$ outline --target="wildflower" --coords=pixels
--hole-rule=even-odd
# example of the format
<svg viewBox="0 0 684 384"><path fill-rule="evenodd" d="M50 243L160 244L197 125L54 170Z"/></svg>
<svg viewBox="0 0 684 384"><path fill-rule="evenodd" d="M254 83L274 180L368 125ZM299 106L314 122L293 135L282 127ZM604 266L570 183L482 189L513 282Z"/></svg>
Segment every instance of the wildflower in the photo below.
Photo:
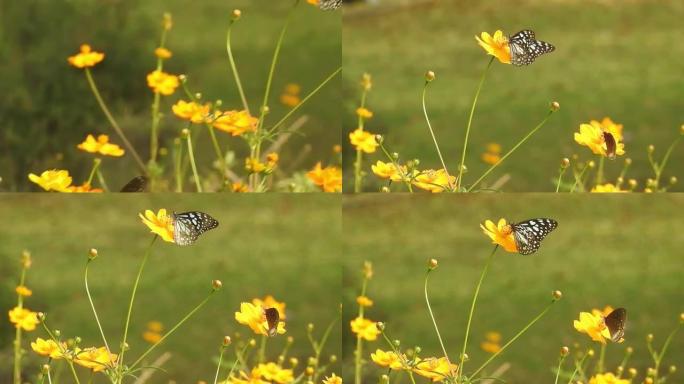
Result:
<svg viewBox="0 0 684 384"><path fill-rule="evenodd" d="M614 311L613 307L609 305L607 305L601 310L596 308L592 309L591 315L604 317L604 318Z"/></svg>
<svg viewBox="0 0 684 384"><path fill-rule="evenodd" d="M301 91L301 87L297 84L291 83L286 85L283 93L280 98L281 103L289 107L294 107L298 105L301 101L299 95Z"/></svg>
<svg viewBox="0 0 684 384"><path fill-rule="evenodd" d="M320 2L320 0L307 0L307 3L313 5L318 6Z"/></svg>
<svg viewBox="0 0 684 384"><path fill-rule="evenodd" d="M480 37L475 36L477 42L488 54L494 56L502 63L507 64L511 64L511 54L508 39L501 30L497 30L493 36L486 32L481 33Z"/></svg>
<svg viewBox="0 0 684 384"><path fill-rule="evenodd" d="M16 293L20 296L24 297L28 297L32 295L32 290L31 290L27 287L23 285L20 285L15 288Z"/></svg>
<svg viewBox="0 0 684 384"><path fill-rule="evenodd" d="M435 193L440 193L455 183L456 177L452 176L447 177L447 173L442 169L437 170L426 170L417 175L412 182L416 187Z"/></svg>
<svg viewBox="0 0 684 384"><path fill-rule="evenodd" d="M434 382L441 382L453 372L456 370L457 366L456 364L449 363L447 359L443 357L439 358L430 358L423 360L416 365L413 372L430 379Z"/></svg>
<svg viewBox="0 0 684 384"><path fill-rule="evenodd" d="M397 166L393 163L385 163L378 160L375 165L370 165L373 173L382 178L389 179L393 181L400 181L403 179L402 174L405 175L407 174L406 166L399 166L400 173L397 169Z"/></svg>
<svg viewBox="0 0 684 384"><path fill-rule="evenodd" d="M106 368L115 366L118 355L111 353L104 347L94 348L88 348L78 353L73 361L82 366L90 369L94 372L99 372L104 371Z"/></svg>
<svg viewBox="0 0 684 384"><path fill-rule="evenodd" d="M85 141L77 145L77 148L83 151L91 153L98 153L102 155L109 156L118 157L123 156L125 152L122 148L115 144L109 143L109 136L104 134L98 135L97 140L91 133L86 137Z"/></svg>
<svg viewBox="0 0 684 384"><path fill-rule="evenodd" d="M247 132L253 132L257 129L258 118L253 117L245 110L240 111L232 110L224 112L217 111L218 117L212 124L213 127L231 134L233 136L240 136Z"/></svg>
<svg viewBox="0 0 684 384"><path fill-rule="evenodd" d="M629 191L622 190L617 186L613 184L607 183L609 184L597 185L590 191L593 193L610 193L627 192Z"/></svg>
<svg viewBox="0 0 684 384"><path fill-rule="evenodd" d="M355 146L357 150L362 151L366 153L374 153L379 144L377 143L375 135L360 128L358 128L349 134L351 144Z"/></svg>
<svg viewBox="0 0 684 384"><path fill-rule="evenodd" d="M358 337L362 338L366 340L371 341L376 340L380 332L377 327L377 323L368 319L362 317L358 317L350 322L352 332L356 333Z"/></svg>
<svg viewBox="0 0 684 384"><path fill-rule="evenodd" d="M156 344L161 340L163 336L159 333L148 330L144 332L142 336L143 340L144 340L152 344Z"/></svg>
<svg viewBox="0 0 684 384"><path fill-rule="evenodd" d="M186 120L190 121L196 124L203 123L206 119L209 113L210 106L205 104L206 105L201 105L193 101L191 102L187 102L183 100L179 100L177 103L172 106L172 110L175 115L180 118Z"/></svg>
<svg viewBox="0 0 684 384"><path fill-rule="evenodd" d="M92 51L90 46L87 44L82 44L80 47L80 52L77 54L68 58L68 62L73 66L79 68L84 68L93 67L104 59L105 55L103 53Z"/></svg>
<svg viewBox="0 0 684 384"><path fill-rule="evenodd" d="M257 158L250 157L245 159L245 168L246 170L251 172L252 173L259 173L263 172L268 168L265 164L260 162Z"/></svg>
<svg viewBox="0 0 684 384"><path fill-rule="evenodd" d="M35 342L31 342L30 344L33 351L40 355L49 357L53 359L58 359L64 357L62 351L66 349L66 343L61 343L61 348L55 341L51 340L45 340L41 338L37 338Z"/></svg>
<svg viewBox="0 0 684 384"><path fill-rule="evenodd" d="M279 154L274 152L267 154L266 159L268 168L272 169L275 168L279 160Z"/></svg>
<svg viewBox="0 0 684 384"><path fill-rule="evenodd" d="M335 375L335 373L331 373L333 374L329 377L326 376L324 380L323 379L323 384L342 384L343 382L342 378L338 376Z"/></svg>
<svg viewBox="0 0 684 384"><path fill-rule="evenodd" d="M592 119L589 124L581 124L579 132L574 133L574 139L578 144L586 146L595 154L600 155L605 157L609 156L608 149L604 133L609 133L615 141L615 155L625 155L622 130L624 125L614 123L610 118L606 117L600 122Z"/></svg>
<svg viewBox="0 0 684 384"><path fill-rule="evenodd" d="M486 150L481 156L482 161L488 164L493 165L499 162L501 158L500 153L501 155L501 145L497 143L490 143L486 145Z"/></svg>
<svg viewBox="0 0 684 384"><path fill-rule="evenodd" d="M242 371L240 371L239 377L232 376L227 380L220 384L270 384L270 383L261 379L261 374L257 368L253 368L249 375Z"/></svg>
<svg viewBox="0 0 684 384"><path fill-rule="evenodd" d="M579 320L574 320L573 325L578 332L588 334L592 340L600 342L602 344L606 344L606 340L611 338L610 332L605 323L603 314L598 313L580 312Z"/></svg>
<svg viewBox="0 0 684 384"><path fill-rule="evenodd" d="M25 308L15 307L9 311L9 318L10 322L14 324L16 328L20 328L27 331L33 331L36 327L39 322L36 312L31 311Z"/></svg>
<svg viewBox="0 0 684 384"><path fill-rule="evenodd" d="M322 167L319 161L314 168L305 175L316 185L322 188L324 192L341 192L342 188L342 171L340 168L333 166Z"/></svg>
<svg viewBox="0 0 684 384"><path fill-rule="evenodd" d="M369 261L364 261L362 272L363 276L366 280L370 280L373 276L373 272L374 274L372 263Z"/></svg>
<svg viewBox="0 0 684 384"><path fill-rule="evenodd" d="M493 244L497 244L503 247L508 252L512 252L514 253L518 251L515 241L511 226L507 223L505 219L501 218L496 225L490 220L486 220L485 223L480 225L485 235L489 236Z"/></svg>
<svg viewBox="0 0 684 384"><path fill-rule="evenodd" d="M277 301L272 295L268 295L263 298L264 299L256 298L251 301L256 306L260 306L263 308L275 308L278 310L280 319L286 319L286 303Z"/></svg>
<svg viewBox="0 0 684 384"><path fill-rule="evenodd" d="M262 306L244 302L240 305L240 311L235 313L235 318L238 323L249 326L255 334L268 335L269 327L265 315L264 309ZM277 334L283 334L286 332L284 322L280 321L277 327Z"/></svg>
<svg viewBox="0 0 684 384"><path fill-rule="evenodd" d="M370 307L373 305L373 301L369 298L366 296L358 296L356 300L358 304L359 305L363 307Z"/></svg>
<svg viewBox="0 0 684 384"><path fill-rule="evenodd" d="M356 114L360 117L364 119L369 119L373 117L373 112L368 109L363 107L360 107L356 109Z"/></svg>
<svg viewBox="0 0 684 384"><path fill-rule="evenodd" d="M370 91L372 87L372 78L370 74L369 73L365 73L362 75L362 79L360 83L361 86L364 91Z"/></svg>
<svg viewBox="0 0 684 384"><path fill-rule="evenodd" d="M154 52L155 56L161 59L168 59L172 57L172 52L169 50L163 47L159 47L154 50Z"/></svg>
<svg viewBox="0 0 684 384"><path fill-rule="evenodd" d="M40 176L30 173L28 176L29 180L43 188L44 190L49 191L53 190L59 192L70 192L68 188L72 182L72 178L67 170L58 170L49 170L42 172Z"/></svg>
<svg viewBox="0 0 684 384"><path fill-rule="evenodd" d="M242 193L247 192L249 191L249 187L245 184L241 182L238 181L238 182L233 183L231 187L232 191L236 193Z"/></svg>
<svg viewBox="0 0 684 384"><path fill-rule="evenodd" d="M259 364L257 367L259 374L265 379L269 381L273 381L280 384L285 384L294 381L293 370L289 369L284 369L278 365L272 362L264 364Z"/></svg>
<svg viewBox="0 0 684 384"><path fill-rule="evenodd" d="M501 339L501 334L498 332L487 332L485 335L485 341L482 342L481 345L482 350L489 353L498 353L501 349L500 343Z"/></svg>
<svg viewBox="0 0 684 384"><path fill-rule="evenodd" d="M139 216L144 224L154 233L160 236L165 242L174 242L174 227L173 218L169 215L167 215L166 209L160 209L157 214L150 210L145 210L144 215L140 212Z"/></svg>
<svg viewBox="0 0 684 384"><path fill-rule="evenodd" d="M104 192L102 189L98 188L92 188L90 184L86 182L85 183L79 186L70 186L69 185L68 190L73 193L100 193Z"/></svg>
<svg viewBox="0 0 684 384"><path fill-rule="evenodd" d="M406 357L402 355L401 357L396 353L392 351L383 351L379 349L376 349L375 353L371 353L371 357L372 361L379 365L383 367L388 367L395 370L403 369L405 365L401 362L406 360Z"/></svg>
<svg viewBox="0 0 684 384"><path fill-rule="evenodd" d="M621 379L617 377L612 373L607 373L603 374L598 374L589 380L589 384L629 384L630 380L625 379Z"/></svg>
<svg viewBox="0 0 684 384"><path fill-rule="evenodd" d="M162 323L158 321L151 321L147 323L147 329L154 332L162 332L164 328Z"/></svg>
<svg viewBox="0 0 684 384"><path fill-rule="evenodd" d="M159 93L166 96L173 94L179 85L179 80L178 76L170 74L164 72L159 70L156 70L147 75L147 84L155 93Z"/></svg>

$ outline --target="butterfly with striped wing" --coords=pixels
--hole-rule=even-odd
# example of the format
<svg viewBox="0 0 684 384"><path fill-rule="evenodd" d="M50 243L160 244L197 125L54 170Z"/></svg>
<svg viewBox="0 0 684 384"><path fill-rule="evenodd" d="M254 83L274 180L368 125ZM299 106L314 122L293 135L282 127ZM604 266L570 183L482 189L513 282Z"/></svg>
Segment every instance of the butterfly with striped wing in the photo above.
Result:
<svg viewBox="0 0 684 384"><path fill-rule="evenodd" d="M319 4L319 8L322 10L334 10L339 8L342 4L342 0L320 0Z"/></svg>
<svg viewBox="0 0 684 384"><path fill-rule="evenodd" d="M511 63L516 66L528 65L534 62L536 58L546 53L552 52L556 49L552 44L542 41L536 40L535 33L531 30L523 30L509 37L509 43L511 59Z"/></svg>
<svg viewBox="0 0 684 384"><path fill-rule="evenodd" d="M543 239L552 231L556 228L558 224L555 220L547 218L535 218L516 223L510 223L511 229L513 234L517 250L519 254L526 255L536 252L539 248Z"/></svg>
<svg viewBox="0 0 684 384"><path fill-rule="evenodd" d="M611 313L604 317L604 321L609 331L613 342L620 343L624 341L625 328L626 320L627 313L625 308L617 308L611 312Z"/></svg>
<svg viewBox="0 0 684 384"><path fill-rule="evenodd" d="M190 212L177 213L173 212L172 216L174 227L174 242L179 245L184 246L193 244L201 234L218 226L218 221L209 215L205 213L197 211L188 211Z"/></svg>

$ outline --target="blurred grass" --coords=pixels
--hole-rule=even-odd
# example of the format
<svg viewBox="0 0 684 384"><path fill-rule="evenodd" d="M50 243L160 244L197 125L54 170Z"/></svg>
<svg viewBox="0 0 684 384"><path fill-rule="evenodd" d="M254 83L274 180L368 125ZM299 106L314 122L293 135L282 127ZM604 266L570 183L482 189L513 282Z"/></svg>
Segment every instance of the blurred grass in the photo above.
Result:
<svg viewBox="0 0 684 384"><path fill-rule="evenodd" d="M468 351L471 361L465 368L472 373L488 356L478 347L487 331L500 331L505 343L549 303L551 290L561 290L564 298L553 306L549 313L490 366L489 373L506 361L513 365L503 378L508 382L552 382L551 367L557 364L558 349L565 344L575 351L574 342L584 348L590 345L590 339L574 330L572 322L580 312L609 305L628 309L626 343L608 345L607 364L612 370L618 365L627 346L634 346L635 352L630 364L643 374L651 361L645 345L645 335L653 332L657 349L677 325L679 316L684 310L682 303L684 261L681 256L681 240L676 233L681 224L683 195L667 195L655 200L645 196L567 196L562 199L543 194L459 196L357 196L344 198L344 323L343 348L346 377L353 377L353 354L355 339L347 326L357 313L355 297L359 294L362 262L367 259L373 263L375 273L366 293L376 304L365 313L368 319L386 322L389 338L401 340L403 348L422 347L422 356L441 356L441 350L424 302L423 286L427 260L437 258L440 267L430 277L430 300L447 349L453 359L460 354L469 309L476 283L492 246L478 226L481 221L503 217L516 221L537 217L550 217L558 220L560 226L547 237L538 253L526 257L497 251L481 290L473 320ZM662 366L680 365L684 355L684 336L680 332L673 341ZM375 382L382 371L371 362L367 367L364 382ZM364 358L377 348L389 350L384 341L366 343ZM671 382L681 382L681 373L676 373Z"/></svg>
<svg viewBox="0 0 684 384"><path fill-rule="evenodd" d="M466 161L469 171L465 182L473 182L487 167L479 158L488 142L502 144L504 152L511 148L543 118L551 101L559 101L561 108L538 133L488 177L489 185L506 173L513 179L502 188L506 191L551 191L561 158L577 154L583 159L590 159L591 151L574 143L573 134L581 123L607 116L624 125L627 155L635 161L627 176L639 179L641 190L647 177L652 177L645 148L654 143L659 159L678 134L682 121L681 111L684 94L684 78L674 68L684 54L684 46L676 37L683 33L684 3L675 0L591 1L562 0L554 1L530 0L507 2L493 0L471 1L442 0L424 1L378 0L376 6L349 6L344 15L343 58L345 81L345 132L353 130L356 124L354 114L360 95L358 83L364 71L373 75L373 89L368 97L368 107L376 114L367 124L368 131L385 134L387 148L400 153L404 160L420 158L421 168L438 167L439 162L422 113L420 96L426 70L433 70L438 78L429 87L427 98L428 113L448 166L454 172L460 159L467 119L476 87L489 59L475 41L474 35L499 29L510 35L524 28L534 28L539 39L553 43L557 51L539 58L532 66L521 68L494 63L484 85L474 117ZM683 178L684 148L679 144L665 173ZM387 159L379 153L367 157L364 167L370 175L365 182L365 190L378 191L380 183L370 170L370 162ZM345 170L350 174L354 158L345 133ZM607 176L614 181L622 166L622 160L607 164ZM348 176L344 190L352 185Z"/></svg>
<svg viewBox="0 0 684 384"><path fill-rule="evenodd" d="M252 331L234 321L234 312L239 310L240 302L271 294L287 304L287 334L296 338L291 353L302 361L312 353L304 331L308 322L315 323L317 337L338 314L341 273L339 266L341 225L338 199L328 196L256 196L231 199L224 196L203 196L159 194L152 196L84 196L78 199L55 195L23 195L5 196L0 202L4 218L0 225L3 240L0 244L0 306L4 312L15 305L14 288L18 280L19 255L24 248L32 252L34 264L28 273L27 284L34 292L25 305L30 309L47 313L50 326L61 330L65 337L82 336L84 347L102 344L83 286L83 270L88 249L92 247L99 249L99 257L90 267L90 286L106 335L117 351L132 286L141 258L152 237L136 215L144 209L202 210L216 217L221 226L203 235L192 247L180 247L157 240L141 281L133 313L129 341L132 351L126 354L129 359L136 357L148 347L141 337L148 321L159 320L169 329L209 293L211 279L221 279L224 287L187 323L150 355L150 362L166 350L174 356L163 368L169 373L156 372L151 383L166 383L172 379L180 383L212 382L218 349L224 335L252 337ZM14 329L5 317L0 326L0 382L10 382ZM340 355L340 332L337 324L323 354L326 359L329 354ZM268 356L273 362L285 344L285 337L277 337L268 342ZM35 373L44 360L29 351L27 372ZM24 346L30 349L27 342L46 335L41 329L26 335ZM225 358L233 359L232 351Z"/></svg>
<svg viewBox="0 0 684 384"><path fill-rule="evenodd" d="M175 24L166 43L175 55L165 65L165 70L171 73L188 75L190 90L202 93L205 100L223 99L223 109L238 108L241 104L228 62L225 45L226 31L231 11L237 7L244 13L232 32L233 51L251 109L259 111L274 48L292 1L268 2L253 0L187 2L183 0L120 1L64 0L49 2L30 0L3 3L0 51L0 74L9 80L0 86L0 119L5 131L0 137L2 190L33 190L25 175L52 167L67 168L78 175L76 182L86 178L91 165L91 157L75 149L88 133L106 133L119 143L91 94L83 74L66 63L66 58L76 52L80 43L87 42L107 55L105 61L94 69L94 76L109 107L144 159L148 159L150 116L149 111L153 96L144 78L157 64L152 51L158 44L162 13L171 12ZM285 37L275 75L270 101L271 113L266 125L274 123L288 111L278 98L287 83L299 83L304 96L341 65L341 18L339 12L322 12L307 3L301 2ZM295 170L312 167L319 159L328 162L333 144L339 144L339 79L333 79L294 116L309 115L309 121L283 148L281 155L281 170L293 172L288 166L302 153L308 154ZM170 149L172 140L185 125L171 114L171 105L179 98L186 98L180 88L174 96L162 98L161 145ZM136 173L135 163L129 155L122 159L105 161L103 171L112 185L122 185ZM197 144L200 170L206 172L214 158L210 143L205 132ZM221 144L243 156L247 153L241 140L218 134Z"/></svg>

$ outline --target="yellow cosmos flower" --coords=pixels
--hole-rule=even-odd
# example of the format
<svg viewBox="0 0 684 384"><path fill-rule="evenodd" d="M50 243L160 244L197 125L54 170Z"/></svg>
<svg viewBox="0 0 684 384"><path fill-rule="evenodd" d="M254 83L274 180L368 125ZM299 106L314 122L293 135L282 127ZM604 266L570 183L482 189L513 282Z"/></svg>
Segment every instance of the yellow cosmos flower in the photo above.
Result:
<svg viewBox="0 0 684 384"><path fill-rule="evenodd" d="M163 324L161 322L157 321L149 321L147 324L147 328L149 331L156 332L162 332L164 328Z"/></svg>
<svg viewBox="0 0 684 384"><path fill-rule="evenodd" d="M235 313L235 318L238 323L249 326L255 334L268 335L269 326L265 316L264 308L262 306L244 302L240 305L240 311ZM282 334L286 333L285 324L283 321L279 321L277 329L277 334Z"/></svg>
<svg viewBox="0 0 684 384"><path fill-rule="evenodd" d="M434 170L425 170L415 177L412 183L419 188L435 193L440 193L448 189L455 183L456 177L450 175L447 179L447 175L444 169Z"/></svg>
<svg viewBox="0 0 684 384"><path fill-rule="evenodd" d="M499 154L495 154L487 152L486 152L481 155L481 159L484 163L492 165L496 164L501 160L501 156Z"/></svg>
<svg viewBox="0 0 684 384"><path fill-rule="evenodd" d="M217 111L218 118L213 122L212 126L217 129L229 133L233 136L239 136L249 132L254 132L257 128L258 118L252 116L245 110L240 111L232 110L223 112Z"/></svg>
<svg viewBox="0 0 684 384"><path fill-rule="evenodd" d="M450 364L445 357L439 358L430 358L423 360L417 364L413 371L422 376L430 379L434 382L440 382L456 370L457 366L456 364Z"/></svg>
<svg viewBox="0 0 684 384"><path fill-rule="evenodd" d="M92 188L91 185L86 182L85 183L79 186L69 186L68 188L69 192L76 193L100 193L104 192L102 189L98 188Z"/></svg>
<svg viewBox="0 0 684 384"><path fill-rule="evenodd" d="M333 166L328 166L324 168L321 166L321 162L318 162L314 168L306 174L307 178L310 180L316 185L322 188L324 192L341 192L342 188L342 171L340 168Z"/></svg>
<svg viewBox="0 0 684 384"><path fill-rule="evenodd" d="M259 173L263 172L267 170L267 166L263 163L261 163L258 159L250 157L245 159L245 169L251 173Z"/></svg>
<svg viewBox="0 0 684 384"><path fill-rule="evenodd" d="M160 236L165 242L174 242L174 225L172 216L167 214L166 209L160 209L156 214L150 210L146 210L143 217L143 214L139 212L139 216L144 224L154 233Z"/></svg>
<svg viewBox="0 0 684 384"><path fill-rule="evenodd" d="M402 361L406 361L406 357L402 355L401 357L392 351L383 351L379 349L376 349L375 353L371 353L371 358L374 363L383 367L387 367L391 369L397 370L406 368L405 367Z"/></svg>
<svg viewBox="0 0 684 384"><path fill-rule="evenodd" d="M360 117L365 119L369 119L373 117L373 112L366 108L360 107L356 109L356 114Z"/></svg>
<svg viewBox="0 0 684 384"><path fill-rule="evenodd" d="M489 353L498 353L501 349L500 342L502 338L501 333L497 332L490 331L485 334L485 340L480 345L482 350Z"/></svg>
<svg viewBox="0 0 684 384"><path fill-rule="evenodd" d="M293 370L289 369L284 369L280 366L272 362L265 364L258 364L257 369L262 378L271 381L281 384L286 384L294 381Z"/></svg>
<svg viewBox="0 0 684 384"><path fill-rule="evenodd" d="M251 303L256 306L260 306L263 308L275 308L278 310L280 319L285 321L286 317L286 303L277 301L272 295L267 295L262 299L258 298L254 298Z"/></svg>
<svg viewBox="0 0 684 384"><path fill-rule="evenodd" d="M267 154L266 158L267 162L267 166L272 169L276 166L279 160L279 154L274 152Z"/></svg>
<svg viewBox="0 0 684 384"><path fill-rule="evenodd" d="M187 102L183 100L179 100L177 103L172 106L172 110L175 115L180 118L191 122L197 124L203 123L206 119L209 113L210 108L209 104L201 105L195 102Z"/></svg>
<svg viewBox="0 0 684 384"><path fill-rule="evenodd" d="M40 355L49 357L53 359L59 359L64 357L62 351L66 349L66 343L61 343L61 348L55 341L51 340L45 340L41 338L37 338L35 342L31 342L30 344L33 351Z"/></svg>
<svg viewBox="0 0 684 384"><path fill-rule="evenodd" d="M94 372L101 372L108 368L114 367L116 365L117 355L112 353L110 354L105 347L96 348L92 347L79 352L74 360L74 362L82 366L90 369Z"/></svg>
<svg viewBox="0 0 684 384"><path fill-rule="evenodd" d="M363 307L370 307L373 305L373 301L369 298L366 296L358 296L356 300L358 304L359 305Z"/></svg>
<svg viewBox="0 0 684 384"><path fill-rule="evenodd" d="M167 49L162 47L159 47L154 50L154 52L155 56L161 59L168 59L172 57L172 53L171 51Z"/></svg>
<svg viewBox="0 0 684 384"><path fill-rule="evenodd" d="M257 368L253 368L250 374L240 371L239 377L232 376L227 380L220 384L270 384L269 382L261 379L261 375Z"/></svg>
<svg viewBox="0 0 684 384"><path fill-rule="evenodd" d="M159 93L166 96L173 94L179 85L179 79L176 75L169 74L159 70L156 70L147 75L147 84L155 93Z"/></svg>
<svg viewBox="0 0 684 384"><path fill-rule="evenodd" d="M614 309L611 305L606 305L603 310L595 308L590 312L595 316L601 316L605 318L606 317L615 310Z"/></svg>
<svg viewBox="0 0 684 384"><path fill-rule="evenodd" d="M613 184L607 183L609 184L597 185L590 191L593 193L625 193L629 191L623 190L622 190L617 186Z"/></svg>
<svg viewBox="0 0 684 384"><path fill-rule="evenodd" d="M489 54L497 58L501 63L510 64L511 60L510 48L508 39L501 30L497 30L493 36L486 32L481 33L480 37L474 36L479 45Z"/></svg>
<svg viewBox="0 0 684 384"><path fill-rule="evenodd" d="M232 184L231 188L233 192L238 193L242 193L249 192L249 186L241 182L236 182Z"/></svg>
<svg viewBox="0 0 684 384"><path fill-rule="evenodd" d="M580 312L579 320L574 320L573 325L578 332L588 334L593 341L599 342L602 344L606 344L606 340L611 338L609 330L605 324L604 317L600 314L595 314L587 312Z"/></svg>
<svg viewBox="0 0 684 384"><path fill-rule="evenodd" d="M342 384L343 382L342 378L338 376L335 375L335 373L331 373L333 374L329 377L326 376L324 380L323 379L323 384Z"/></svg>
<svg viewBox="0 0 684 384"><path fill-rule="evenodd" d="M604 132L608 132L612 135L616 142L615 155L625 155L623 139L623 125L613 122L610 118L606 117L600 122L592 119L589 124L581 124L578 132L574 133L574 140L579 144L588 147L593 153L604 157L608 156L607 149L607 145L605 141Z"/></svg>
<svg viewBox="0 0 684 384"><path fill-rule="evenodd" d="M97 139L90 133L83 142L77 145L77 148L83 151L91 153L98 153L102 155L117 157L123 156L125 152L122 148L115 144L109 143L109 136L104 134L98 135Z"/></svg>
<svg viewBox="0 0 684 384"><path fill-rule="evenodd" d="M103 60L105 56L103 53L92 51L90 46L86 44L80 45L80 52L74 56L70 56L68 59L69 64L75 67L79 68L83 68L92 67Z"/></svg>
<svg viewBox="0 0 684 384"><path fill-rule="evenodd" d="M626 379L621 379L617 377L612 373L607 373L603 374L598 374L589 380L589 384L630 384L630 380Z"/></svg>
<svg viewBox="0 0 684 384"><path fill-rule="evenodd" d="M16 328L20 328L26 331L31 331L35 330L36 326L39 322L36 312L31 311L25 308L15 307L9 311L9 318L10 322L14 324Z"/></svg>
<svg viewBox="0 0 684 384"><path fill-rule="evenodd" d="M318 6L320 2L320 0L307 0L307 3L313 5Z"/></svg>
<svg viewBox="0 0 684 384"><path fill-rule="evenodd" d="M47 191L70 192L68 188L72 182L72 178L67 170L48 170L43 172L38 176L32 173L28 175L29 180L38 185Z"/></svg>
<svg viewBox="0 0 684 384"><path fill-rule="evenodd" d="M376 322L366 319L362 317L358 317L350 322L351 326L351 330L361 338L370 341L374 341L380 333L376 325Z"/></svg>
<svg viewBox="0 0 684 384"><path fill-rule="evenodd" d="M281 103L289 107L294 107L298 105L301 101L299 95L301 91L301 86L294 83L290 83L285 86L284 91L280 98Z"/></svg>
<svg viewBox="0 0 684 384"><path fill-rule="evenodd" d="M480 226L486 236L487 235L492 240L492 244L498 244L508 252L517 253L517 248L511 226L507 224L505 219L501 218L496 225L491 220L487 220L482 224Z"/></svg>
<svg viewBox="0 0 684 384"><path fill-rule="evenodd" d="M162 339L163 335L159 333L152 331L148 331L150 330L144 332L142 336L143 340L144 340L152 344L156 344Z"/></svg>
<svg viewBox="0 0 684 384"><path fill-rule="evenodd" d="M31 290L27 287L23 285L20 285L15 288L16 293L20 296L24 297L28 297L32 295L32 290Z"/></svg>
<svg viewBox="0 0 684 384"><path fill-rule="evenodd" d="M358 128L349 134L350 143L355 146L357 150L360 150L366 153L374 153L379 144L376 142L375 135L360 128Z"/></svg>
<svg viewBox="0 0 684 384"><path fill-rule="evenodd" d="M402 176L407 174L407 170L406 166L399 165L400 173L394 163L385 163L381 161L377 161L375 165L371 165L371 168L374 174L382 178L389 179L393 181L400 181L403 179Z"/></svg>

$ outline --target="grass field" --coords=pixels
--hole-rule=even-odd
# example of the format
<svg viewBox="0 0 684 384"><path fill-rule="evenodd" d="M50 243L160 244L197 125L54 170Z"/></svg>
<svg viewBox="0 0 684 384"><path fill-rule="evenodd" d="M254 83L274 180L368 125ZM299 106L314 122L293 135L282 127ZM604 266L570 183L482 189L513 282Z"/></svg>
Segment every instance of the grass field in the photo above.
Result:
<svg viewBox="0 0 684 384"><path fill-rule="evenodd" d="M504 152L511 148L545 116L550 101L559 101L561 108L542 129L489 176L489 185L506 173L513 179L502 187L503 191L551 191L561 158L576 154L588 161L592 152L575 143L572 136L581 123L607 116L624 125L626 155L635 161L627 177L636 178L643 189L645 178L652 177L645 149L650 144L655 145L658 159L678 134L682 121L681 110L684 94L684 78L674 69L684 53L684 46L675 37L683 33L684 2L674 0L594 1L559 0L485 1L435 0L429 1L378 0L376 5L349 6L344 15L343 49L345 114L344 131L348 133L355 128L355 110L359 104L360 91L357 85L364 71L372 74L374 84L366 103L375 115L366 125L367 130L385 135L387 148L399 153L404 160L419 158L423 169L440 165L421 108L421 94L426 70L435 71L437 78L428 89L427 108L448 167L458 170L469 110L481 75L489 59L473 38L483 31L492 33L499 28L509 35L526 28L534 29L539 39L553 43L557 51L539 58L532 66L519 68L494 62L482 90L474 117L466 164L469 170L465 183L472 182L488 167L479 159L487 143L494 142L502 145ZM675 151L666 175L683 178L684 149L681 145ZM381 184L370 171L370 162L387 159L379 152L366 158L365 170L370 173L363 189L377 192ZM345 174L350 175L354 158L345 133ZM614 181L623 165L620 160L607 165L607 177ZM351 185L351 177L346 177L346 191ZM683 190L680 184L674 190Z"/></svg>
<svg viewBox="0 0 684 384"><path fill-rule="evenodd" d="M132 286L139 263L152 236L136 214L146 209L201 210L215 216L221 225L202 236L193 247L181 247L159 241L155 244L139 287L130 330L128 360L139 355L148 345L141 337L149 320L162 321L167 330L207 295L213 278L222 280L223 288L186 324L151 356L152 361L164 351L172 352L172 359L162 367L168 372L156 373L150 383L167 383L172 379L179 383L213 382L219 346L225 335L251 337L252 331L233 320L241 302L271 294L287 304L287 334L295 337L291 355L303 361L312 354L305 331L308 322L315 323L318 338L326 326L338 316L341 271L339 267L341 224L337 199L325 196L279 196L232 199L217 195L201 197L168 195L70 198L56 195L17 195L0 199L4 219L0 225L3 240L0 246L0 307L5 314L0 329L0 382L10 382L14 328L7 321L7 310L15 305L14 288L18 280L19 255L23 249L31 250L34 262L26 283L34 292L25 305L30 309L47 313L50 326L61 330L64 336L81 336L85 346L102 344L83 286L83 269L89 247L98 248L100 257L90 267L90 287L110 344L118 345ZM329 354L340 356L339 322L323 354L326 360ZM38 365L45 361L29 351L26 378L33 382ZM276 337L268 344L268 358L274 361L285 342L285 337ZM46 336L41 329L28 333L28 340ZM101 376L95 383L106 382Z"/></svg>
<svg viewBox="0 0 684 384"><path fill-rule="evenodd" d="M386 322L390 339L400 339L405 348L422 346L422 356L441 356L440 347L423 299L423 284L428 259L436 258L440 265L430 276L430 299L447 349L454 360L460 353L470 304L477 281L492 246L478 226L481 221L503 217L516 221L537 217L552 217L559 222L558 228L547 237L538 253L528 256L497 252L482 287L474 316L468 351L471 361L464 368L472 373L488 356L478 347L487 331L500 331L505 343L547 305L552 290L561 290L564 296L541 321L499 357L489 372L505 362L512 363L504 378L508 383L553 383L552 368L557 362L559 348L564 344L577 352L576 341L582 349L590 345L590 338L573 330L573 324L579 312L609 305L628 309L626 343L607 346L607 365L614 370L628 345L636 351L630 364L643 373L651 361L645 346L646 335L653 332L658 349L678 323L679 314L684 312L682 302L684 261L681 256L681 242L674 232L681 225L683 195L672 195L655 200L640 196L578 198L572 195L564 198L531 194L523 196L510 195L480 196L476 198L447 196L347 197L344 201L344 328L343 343L346 377L352 380L355 339L347 326L358 310L355 300L360 291L361 267L364 260L372 261L375 273L368 286L368 295L376 303L365 312L368 319ZM671 344L664 367L674 364L679 366L684 358L684 335L680 332ZM383 371L371 362L362 382L375 382ZM377 348L390 350L384 341L366 342L364 358ZM682 382L679 371L672 379L673 383Z"/></svg>

